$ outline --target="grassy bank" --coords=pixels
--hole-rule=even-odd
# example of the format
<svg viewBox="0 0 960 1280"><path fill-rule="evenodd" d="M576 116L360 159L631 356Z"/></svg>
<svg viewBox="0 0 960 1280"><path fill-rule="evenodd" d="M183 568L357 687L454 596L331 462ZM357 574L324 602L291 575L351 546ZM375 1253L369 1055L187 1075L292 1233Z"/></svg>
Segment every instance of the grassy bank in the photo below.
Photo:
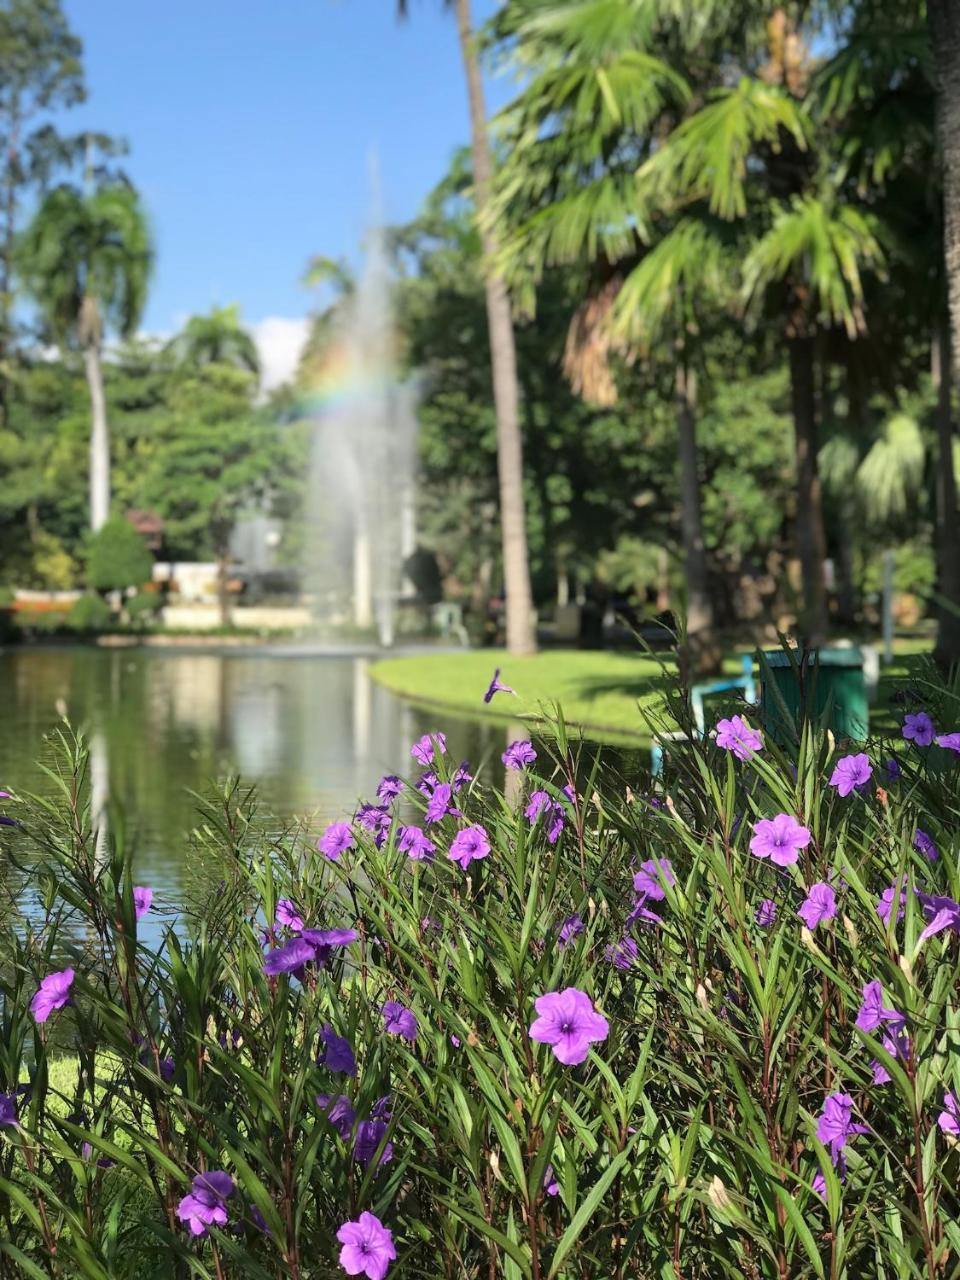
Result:
<svg viewBox="0 0 960 1280"><path fill-rule="evenodd" d="M666 692L675 674L675 665L665 657L663 666L646 655L622 652L551 650L526 658L515 658L498 649L393 658L375 663L370 670L375 679L390 690L421 705L446 708L473 717L491 717L502 721L519 717L540 717L558 701L568 722L581 728L587 735L608 740L648 741L650 734L645 715L659 719L664 710ZM890 699L894 691L921 677L928 658L924 646L905 640L892 666L883 670L877 703L871 710L871 731L882 733L892 729L896 717ZM517 690L517 698L498 694L488 706L481 701L495 667L502 667L502 679ZM739 662L734 655L724 666L729 675L739 674Z"/></svg>

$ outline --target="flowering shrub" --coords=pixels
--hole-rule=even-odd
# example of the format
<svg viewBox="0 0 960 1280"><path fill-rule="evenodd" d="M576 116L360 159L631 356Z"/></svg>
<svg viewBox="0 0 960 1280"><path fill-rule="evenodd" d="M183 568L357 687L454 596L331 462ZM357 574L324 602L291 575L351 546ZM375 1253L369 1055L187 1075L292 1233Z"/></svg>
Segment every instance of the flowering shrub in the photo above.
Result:
<svg viewBox="0 0 960 1280"><path fill-rule="evenodd" d="M63 804L4 800L8 890L0 984L0 1276L388 1277L635 1278L938 1277L957 1274L960 1059L960 767L949 714L937 708L935 732L914 714L890 768L887 751L846 752L810 724L788 752L744 721L677 754L659 795L596 768L585 777L561 723L554 743L509 753L510 799L448 758L442 733L427 735L413 747L414 777L389 776L354 818L319 832L270 833L258 825L250 798L234 785L205 807L194 852L219 882L203 909L178 916L135 879L120 825L99 861L85 796L86 751L67 739L60 774ZM16 917L17 890L27 878L43 899L42 919ZM165 921L158 947L145 945L145 925Z"/></svg>

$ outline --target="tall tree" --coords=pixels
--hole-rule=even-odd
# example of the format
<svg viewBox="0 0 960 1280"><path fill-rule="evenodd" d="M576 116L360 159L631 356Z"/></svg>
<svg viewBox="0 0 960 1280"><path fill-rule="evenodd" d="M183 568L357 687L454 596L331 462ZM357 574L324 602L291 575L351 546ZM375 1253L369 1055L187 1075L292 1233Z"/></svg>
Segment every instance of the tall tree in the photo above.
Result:
<svg viewBox="0 0 960 1280"><path fill-rule="evenodd" d="M941 607L935 656L940 664L948 669L960 663L960 518L957 506L957 486L953 460L953 429L951 407L951 354L955 382L960 382L960 9L954 0L927 0L927 14L935 63L937 86L937 128L943 174L944 210L943 242L950 321L949 329L939 326L936 343L940 405L938 416L940 553L939 590L945 604Z"/></svg>
<svg viewBox="0 0 960 1280"><path fill-rule="evenodd" d="M137 192L125 183L109 182L87 195L66 184L49 192L18 245L18 265L25 284L41 310L52 337L61 344L72 344L81 348L91 407L90 464L90 523L94 533L106 522L110 511L110 441L103 381L102 352L106 326L127 337L133 333L141 317L154 255L148 226Z"/></svg>
<svg viewBox="0 0 960 1280"><path fill-rule="evenodd" d="M12 337L13 259L18 220L25 193L34 185L46 181L57 165L73 159L76 141L62 138L50 122L50 114L83 101L85 94L80 60L82 45L70 30L59 0L2 0L0 7L0 237L0 429L6 423Z"/></svg>
<svg viewBox="0 0 960 1280"><path fill-rule="evenodd" d="M209 313L190 317L183 329L169 344L171 352L180 363L195 368L208 364L227 364L259 376L260 364L256 343L250 333L241 324L238 306L232 305L224 307L213 307Z"/></svg>
<svg viewBox="0 0 960 1280"><path fill-rule="evenodd" d="M505 590L507 648L514 655L535 653L537 645L530 574L524 491L523 446L520 425L516 351L509 293L498 260L498 240L491 212L493 168L484 92L469 0L444 0L448 6L454 8L468 93L475 204L483 245L486 299L497 432L497 452L503 567ZM407 0L398 0L401 17L407 13Z"/></svg>

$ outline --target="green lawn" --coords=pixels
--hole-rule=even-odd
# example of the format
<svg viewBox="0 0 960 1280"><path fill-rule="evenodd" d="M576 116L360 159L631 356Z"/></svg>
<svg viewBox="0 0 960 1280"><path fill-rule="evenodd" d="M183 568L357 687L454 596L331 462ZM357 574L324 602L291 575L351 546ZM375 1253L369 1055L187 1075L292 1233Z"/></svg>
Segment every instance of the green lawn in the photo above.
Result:
<svg viewBox="0 0 960 1280"><path fill-rule="evenodd" d="M445 707L472 717L490 717L500 720L548 715L553 704L558 701L568 722L582 728L587 735L611 741L648 741L650 732L640 708L659 721L663 713L665 695L676 667L665 656L663 668L649 656L624 652L549 650L527 658L514 658L496 649L386 659L373 665L372 674L383 686L422 705ZM927 659L915 641L904 641L893 665L882 672L879 702L871 711L871 732L887 732L894 724L894 715L888 699L910 679L919 675ZM517 690L518 698L498 693L490 705L483 704L482 697L496 666L502 667L501 679ZM740 668L735 654L724 666L734 676Z"/></svg>

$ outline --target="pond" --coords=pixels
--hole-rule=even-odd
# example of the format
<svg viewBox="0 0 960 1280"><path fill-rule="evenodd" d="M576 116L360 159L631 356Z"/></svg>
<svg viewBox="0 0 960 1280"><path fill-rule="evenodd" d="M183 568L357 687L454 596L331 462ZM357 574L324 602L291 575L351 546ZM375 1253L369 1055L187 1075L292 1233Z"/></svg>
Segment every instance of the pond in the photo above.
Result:
<svg viewBox="0 0 960 1280"><path fill-rule="evenodd" d="M4 732L0 736L0 788L49 794L53 786L39 765L52 754L49 736L64 714L87 735L109 773L111 799L121 806L135 847L137 878L154 886L160 898L173 905L181 899L188 833L197 820L191 790L203 792L215 779L237 774L256 785L264 809L282 819L308 814L319 830L329 820L352 814L359 798L371 799L382 774L412 772L409 744L424 733L442 727L454 759L498 761L508 735L503 724L460 720L443 711L424 712L406 704L370 679L366 657L283 657L268 653L192 652L146 649L105 649L78 647L25 648L0 654L0 702Z"/></svg>

